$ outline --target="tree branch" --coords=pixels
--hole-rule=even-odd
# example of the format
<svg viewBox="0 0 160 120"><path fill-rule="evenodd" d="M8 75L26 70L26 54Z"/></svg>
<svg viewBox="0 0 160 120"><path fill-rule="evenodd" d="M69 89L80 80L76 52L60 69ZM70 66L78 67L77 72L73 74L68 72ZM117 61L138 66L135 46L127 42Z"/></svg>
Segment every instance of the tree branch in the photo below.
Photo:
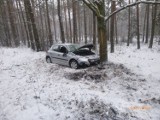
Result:
<svg viewBox="0 0 160 120"><path fill-rule="evenodd" d="M119 9L112 13L108 16L105 17L105 21L108 21L112 16L121 11L129 7L131 7L142 3L143 4L160 4L160 2L152 1L154 2L150 1L140 1L138 2L134 2L136 3L129 4Z"/></svg>
<svg viewBox="0 0 160 120"><path fill-rule="evenodd" d="M97 15L95 16L101 17L105 17L101 15L98 8L96 4L95 4L89 0L83 0L84 3Z"/></svg>

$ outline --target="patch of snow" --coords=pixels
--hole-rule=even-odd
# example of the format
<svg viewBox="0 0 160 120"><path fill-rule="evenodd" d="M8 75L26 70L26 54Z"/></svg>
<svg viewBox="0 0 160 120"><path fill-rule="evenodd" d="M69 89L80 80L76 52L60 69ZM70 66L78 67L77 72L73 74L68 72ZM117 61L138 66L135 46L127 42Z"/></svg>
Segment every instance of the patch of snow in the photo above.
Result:
<svg viewBox="0 0 160 120"><path fill-rule="evenodd" d="M98 70L96 67L74 70L67 67L54 64L48 64L45 60L45 52L35 52L27 48L0 48L0 120L60 120L69 119L67 120L90 119L112 119L112 118L122 120L126 119L137 120L160 120L160 91L159 93L160 85L160 76L159 71L160 65L159 46L151 50L144 46L138 51L135 46L126 47L124 46L117 46L115 53L109 55L109 63L106 65L104 70ZM143 106L150 108L146 110L141 108ZM132 107L137 109L129 109ZM74 79L76 74L76 80Z"/></svg>

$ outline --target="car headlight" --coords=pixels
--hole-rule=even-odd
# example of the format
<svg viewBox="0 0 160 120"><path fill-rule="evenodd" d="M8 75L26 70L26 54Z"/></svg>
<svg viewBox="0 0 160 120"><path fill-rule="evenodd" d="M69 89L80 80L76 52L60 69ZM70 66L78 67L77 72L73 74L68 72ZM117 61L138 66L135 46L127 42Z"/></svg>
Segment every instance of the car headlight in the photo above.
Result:
<svg viewBox="0 0 160 120"><path fill-rule="evenodd" d="M86 58L79 58L79 61L84 62L88 62L88 59Z"/></svg>

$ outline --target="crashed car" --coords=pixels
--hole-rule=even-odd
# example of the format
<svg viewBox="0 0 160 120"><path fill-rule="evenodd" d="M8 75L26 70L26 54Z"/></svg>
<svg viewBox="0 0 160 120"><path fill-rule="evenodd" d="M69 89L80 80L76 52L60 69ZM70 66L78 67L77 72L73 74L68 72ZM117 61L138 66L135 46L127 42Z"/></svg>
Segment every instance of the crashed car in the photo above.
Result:
<svg viewBox="0 0 160 120"><path fill-rule="evenodd" d="M72 68L76 69L82 66L89 66L93 64L98 64L100 60L98 55L94 54L96 53L92 51L93 45L94 44L90 44L82 45L82 46L78 44L55 44L57 45L52 45L52 46L48 51L46 55L46 59L47 63L54 63L71 67Z"/></svg>

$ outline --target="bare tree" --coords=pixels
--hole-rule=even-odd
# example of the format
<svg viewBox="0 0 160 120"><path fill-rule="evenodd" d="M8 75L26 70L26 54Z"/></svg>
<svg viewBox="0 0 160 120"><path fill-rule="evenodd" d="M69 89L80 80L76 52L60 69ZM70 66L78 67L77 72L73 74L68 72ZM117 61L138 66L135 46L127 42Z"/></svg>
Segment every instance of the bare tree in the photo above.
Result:
<svg viewBox="0 0 160 120"><path fill-rule="evenodd" d="M30 22L32 26L32 28L31 27L28 22L28 25L30 33L30 37L32 38L31 41L31 45L32 49L35 49L34 44L34 43L35 42L36 50L39 51L41 50L39 39L39 38L36 26L35 21L34 14L33 14L31 5L30 0L24 0L24 4L26 12L26 16L29 23ZM33 40L32 31L31 33L32 30L33 29L34 40L36 41L34 41Z"/></svg>
<svg viewBox="0 0 160 120"><path fill-rule="evenodd" d="M137 29L136 34L137 32L137 49L140 49L140 39L139 26L139 5L137 3L136 7L136 11L137 23ZM137 0L137 1L138 1L139 0Z"/></svg>
<svg viewBox="0 0 160 120"><path fill-rule="evenodd" d="M58 9L57 7L58 11L58 15L60 28L61 38L62 43L66 43L65 42L64 29L61 15L61 6L60 8L61 5L60 0L57 0L58 6L57 4Z"/></svg>
<svg viewBox="0 0 160 120"><path fill-rule="evenodd" d="M157 8L157 4L153 5L152 6L152 22L151 35L149 46L149 48L152 48L153 44L153 40L155 32L155 26L156 20Z"/></svg>
<svg viewBox="0 0 160 120"><path fill-rule="evenodd" d="M73 21L73 43L76 43L78 40L77 35L78 37L77 32L77 23L76 10L77 8L76 5L77 7L76 2L78 1L72 0L72 7Z"/></svg>
<svg viewBox="0 0 160 120"><path fill-rule="evenodd" d="M86 7L84 3L83 8L84 19L83 24L84 22L84 36L85 44L87 44L87 22L86 11Z"/></svg>
<svg viewBox="0 0 160 120"><path fill-rule="evenodd" d="M9 17L10 26L12 35L12 40L13 38L14 44L15 46L19 46L19 42L17 38L18 34L17 36L17 30L15 24L15 20L13 12L12 13L14 6L13 5L13 1L11 0L6 0L7 4L8 11Z"/></svg>
<svg viewBox="0 0 160 120"><path fill-rule="evenodd" d="M147 17L146 30L146 36L145 43L148 43L148 39L149 31L149 18L150 10L150 6L149 3L146 7L146 11L147 15L146 17Z"/></svg>
<svg viewBox="0 0 160 120"><path fill-rule="evenodd" d="M111 18L110 25L110 35L111 49L111 53L115 52L114 51L114 35L115 29L114 31L115 27L115 16L114 14ZM111 1L111 13L115 11L116 10L115 6L116 8L115 4L116 6L115 1Z"/></svg>
<svg viewBox="0 0 160 120"><path fill-rule="evenodd" d="M127 45L128 47L130 42L131 36L130 34L131 30L131 19L130 21L131 15L131 8L129 6L128 11L128 36ZM130 0L129 0L129 4L130 4Z"/></svg>
<svg viewBox="0 0 160 120"><path fill-rule="evenodd" d="M52 35L50 21L49 13L48 6L48 0L45 0L46 8L47 21L48 27L48 34L49 44L50 42L49 46L51 46L53 43Z"/></svg>

